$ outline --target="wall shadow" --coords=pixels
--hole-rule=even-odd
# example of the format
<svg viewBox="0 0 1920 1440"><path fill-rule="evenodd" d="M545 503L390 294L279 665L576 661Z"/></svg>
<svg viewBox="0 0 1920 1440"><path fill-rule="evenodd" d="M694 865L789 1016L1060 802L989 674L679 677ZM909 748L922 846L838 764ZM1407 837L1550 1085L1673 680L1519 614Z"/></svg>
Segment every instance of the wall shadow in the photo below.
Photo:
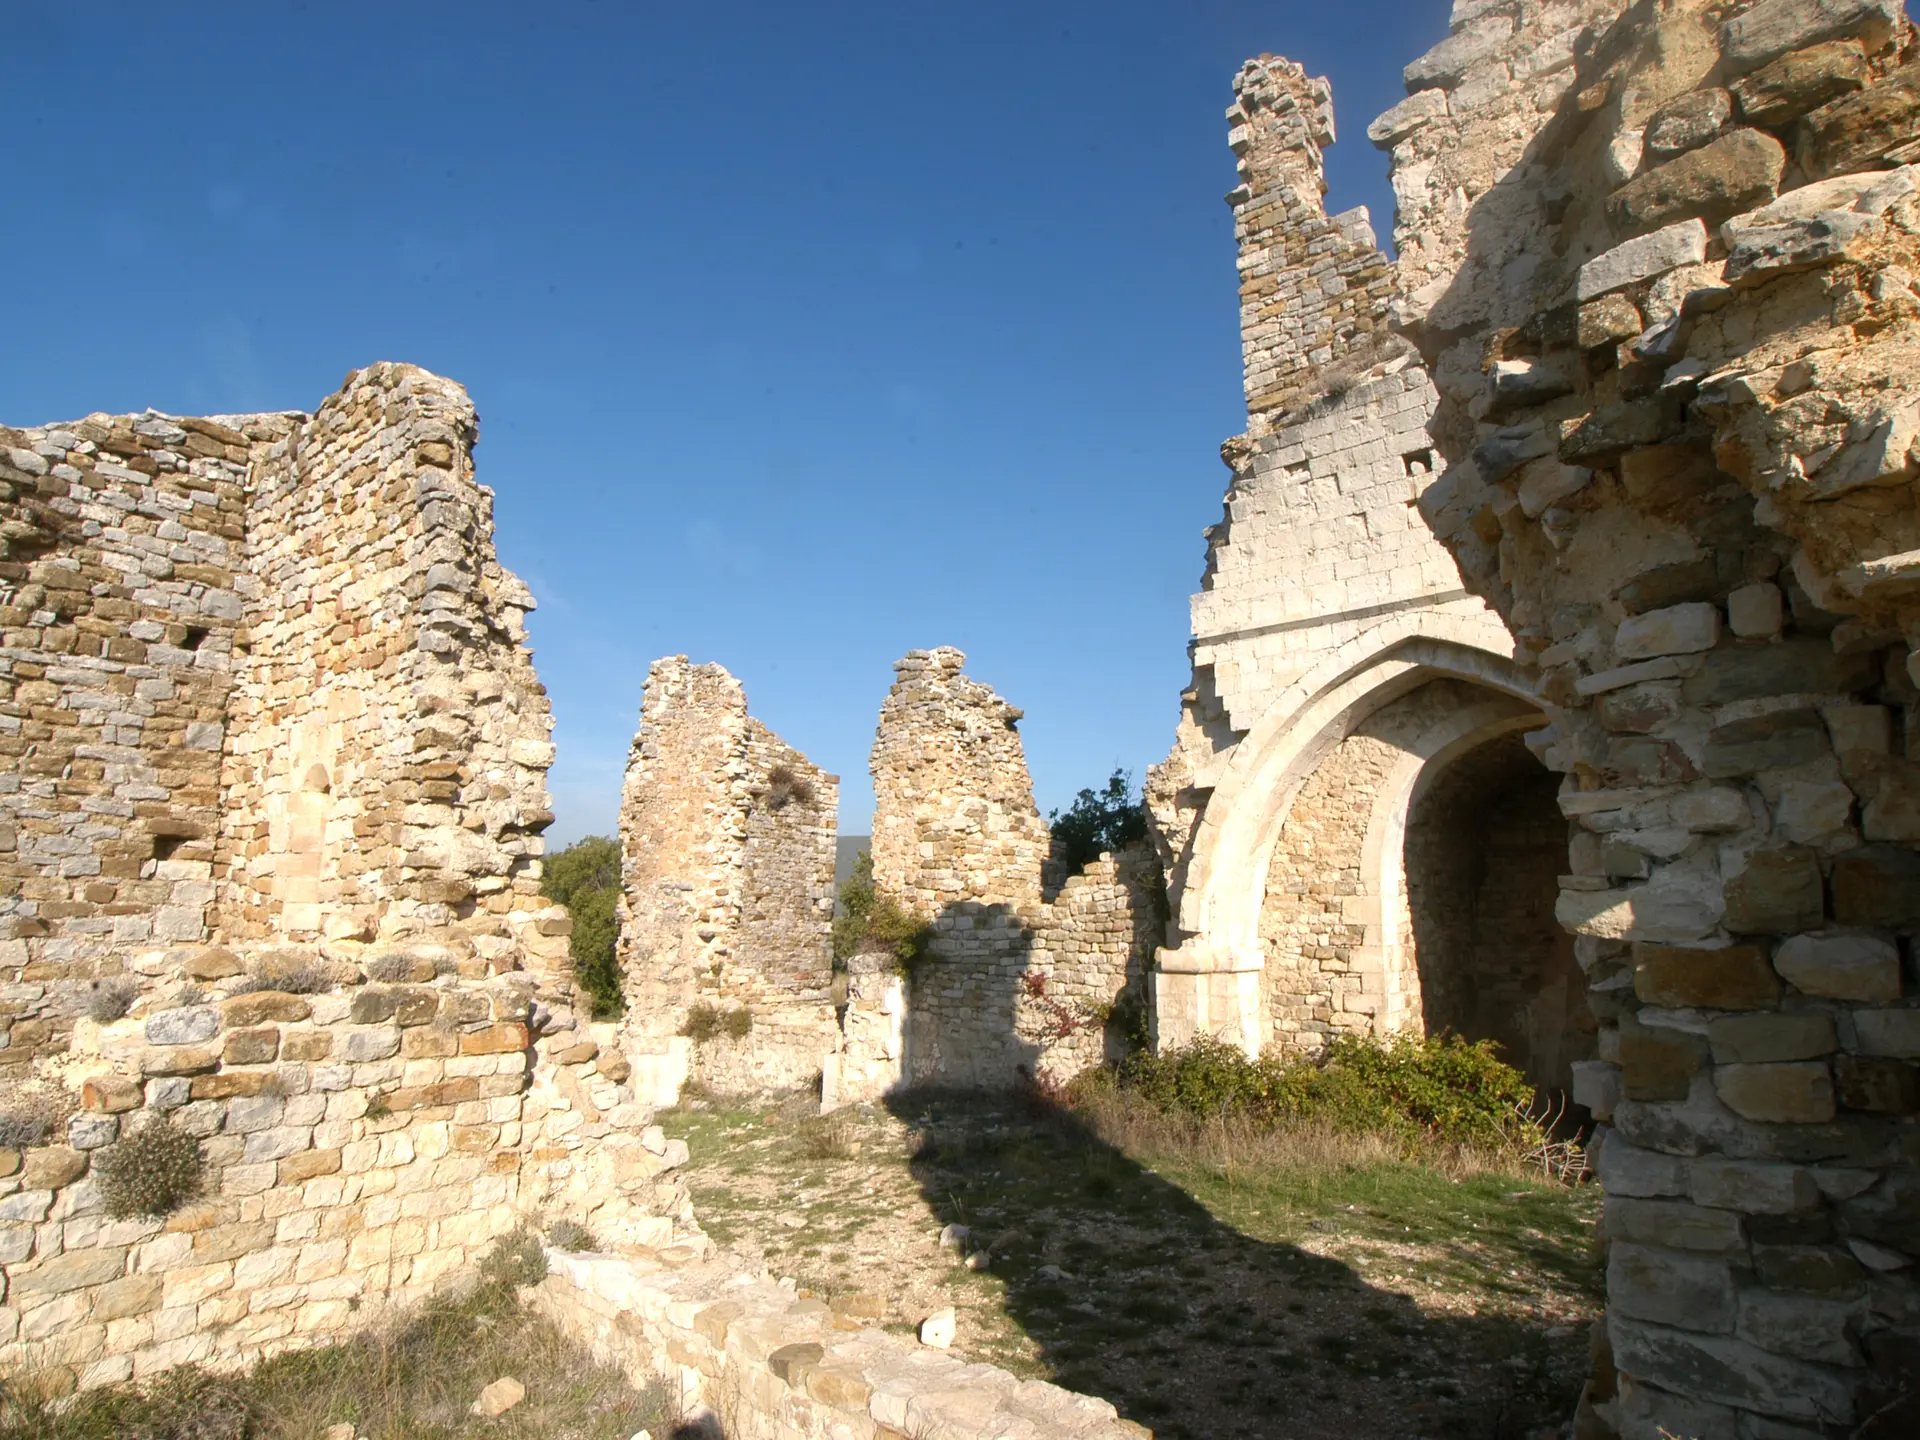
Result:
<svg viewBox="0 0 1920 1440"><path fill-rule="evenodd" d="M1165 1440L1273 1440L1277 1437L1440 1437L1444 1440L1508 1440L1560 1431L1590 1370L1588 1327L1537 1314L1527 1320L1421 1311L1407 1296L1370 1284L1355 1267L1292 1244L1257 1239L1226 1223L1191 1194L1102 1139L1081 1117L1035 1094L991 1096L925 1088L896 1094L887 1107L917 1132L912 1174L936 1218L970 1227L968 1244L991 1257L980 1285L1004 1285L1004 1307L1037 1348L1047 1379L1105 1399ZM1530 1254L1457 1244L1452 1263L1558 1269L1554 1289L1594 1296L1592 1264L1563 1234L1557 1242L1536 1230ZM1352 1208L1311 1226L1327 1232L1370 1223Z"/></svg>

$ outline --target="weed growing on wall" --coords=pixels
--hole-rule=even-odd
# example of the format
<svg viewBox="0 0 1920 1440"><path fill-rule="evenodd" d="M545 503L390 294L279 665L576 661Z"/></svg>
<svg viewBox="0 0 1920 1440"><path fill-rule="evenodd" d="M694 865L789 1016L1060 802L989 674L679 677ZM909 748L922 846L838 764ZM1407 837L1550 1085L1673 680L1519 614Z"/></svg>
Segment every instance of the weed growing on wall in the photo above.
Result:
<svg viewBox="0 0 1920 1440"><path fill-rule="evenodd" d="M559 1219L550 1223L547 1229L547 1240L558 1249L573 1252L596 1252L599 1248L597 1238L588 1227L570 1219Z"/></svg>
<svg viewBox="0 0 1920 1440"><path fill-rule="evenodd" d="M615 952L618 935L617 903L620 885L620 850L617 841L603 836L589 836L545 859L543 866L542 895L568 908L572 918L570 950L575 979L587 997L594 1019L618 1017L626 1009Z"/></svg>
<svg viewBox="0 0 1920 1440"><path fill-rule="evenodd" d="M926 955L933 928L897 899L878 890L875 884L870 850L861 850L855 861L851 876L839 889L840 914L833 920L832 945L835 968L844 968L853 955L878 953L887 957L891 968L907 974Z"/></svg>
<svg viewBox="0 0 1920 1440"><path fill-rule="evenodd" d="M687 1017L680 1028L680 1034L693 1040L696 1045L722 1037L734 1040L743 1040L752 1030L752 1013L744 1006L726 1009L701 1000L690 1007Z"/></svg>
<svg viewBox="0 0 1920 1440"><path fill-rule="evenodd" d="M97 1022L105 1024L119 1019L127 1014L139 992L133 981L124 976L94 982L87 993L85 1005L87 1015Z"/></svg>
<svg viewBox="0 0 1920 1440"><path fill-rule="evenodd" d="M93 1166L107 1213L116 1218L165 1216L199 1194L204 1180L204 1161L198 1140L166 1119L158 1116L141 1128L126 1134L103 1153Z"/></svg>

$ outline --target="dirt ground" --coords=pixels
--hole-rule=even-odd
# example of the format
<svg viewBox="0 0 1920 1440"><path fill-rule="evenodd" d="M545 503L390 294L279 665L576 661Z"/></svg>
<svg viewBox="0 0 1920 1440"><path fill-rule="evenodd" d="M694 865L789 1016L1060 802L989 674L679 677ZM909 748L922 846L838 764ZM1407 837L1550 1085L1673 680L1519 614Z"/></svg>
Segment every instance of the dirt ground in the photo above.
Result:
<svg viewBox="0 0 1920 1440"><path fill-rule="evenodd" d="M1602 1285L1591 1239L1598 1198L1588 1189L1495 1173L1457 1179L1405 1162L1311 1166L1212 1164L1124 1154L1069 1113L956 1097L912 1096L894 1107L811 1118L805 1096L774 1104L694 1100L662 1118L691 1145L690 1177L700 1221L719 1243L843 1309L907 1333L944 1305L958 1312L957 1353L1104 1397L1165 1440L1331 1436L1497 1440L1558 1434L1578 1398ZM941 1243L947 1225L965 1226L965 1239Z"/></svg>

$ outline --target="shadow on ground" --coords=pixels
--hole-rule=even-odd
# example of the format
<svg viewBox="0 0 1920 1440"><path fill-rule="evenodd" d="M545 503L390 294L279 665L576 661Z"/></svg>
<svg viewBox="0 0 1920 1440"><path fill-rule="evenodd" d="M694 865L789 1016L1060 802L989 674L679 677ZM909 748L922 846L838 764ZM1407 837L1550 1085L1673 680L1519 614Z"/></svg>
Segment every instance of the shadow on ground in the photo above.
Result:
<svg viewBox="0 0 1920 1440"><path fill-rule="evenodd" d="M1190 1193L1103 1141L1074 1115L1043 1103L921 1090L895 1097L888 1107L916 1132L911 1172L937 1220L969 1226L968 1246L988 1251L990 1275L1005 1286L1004 1304L1060 1385L1106 1398L1164 1440L1300 1437L1414 1436L1493 1440L1555 1434L1571 1415L1588 1367L1588 1330L1517 1302L1500 1315L1423 1312L1408 1296L1368 1283L1355 1267L1298 1245L1257 1239L1221 1220ZM1593 1286L1590 1264L1542 1234L1537 1254L1520 1260L1556 1269L1575 1292ZM1351 1219L1314 1219L1312 1229L1332 1237L1345 1227L1378 1242L1380 1225L1361 1207L1334 1208ZM1469 1242L1453 1256L1484 1267L1517 1257ZM1380 1271L1396 1263L1391 1243L1376 1243L1359 1263Z"/></svg>

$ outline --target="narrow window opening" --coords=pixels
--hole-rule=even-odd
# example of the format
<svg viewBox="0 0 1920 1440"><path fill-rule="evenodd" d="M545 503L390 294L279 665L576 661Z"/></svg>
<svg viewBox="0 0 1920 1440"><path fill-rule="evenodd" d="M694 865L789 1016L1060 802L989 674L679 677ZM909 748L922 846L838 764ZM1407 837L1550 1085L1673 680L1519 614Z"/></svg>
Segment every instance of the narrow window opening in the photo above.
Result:
<svg viewBox="0 0 1920 1440"><path fill-rule="evenodd" d="M183 648L190 651L197 651L211 632L210 627L200 626L188 626L183 641Z"/></svg>
<svg viewBox="0 0 1920 1440"><path fill-rule="evenodd" d="M155 835L153 839L153 858L157 861L165 861L171 859L189 837L182 835Z"/></svg>
<svg viewBox="0 0 1920 1440"><path fill-rule="evenodd" d="M1429 448L1407 453L1402 457L1406 475L1410 476L1433 473L1434 463L1434 452Z"/></svg>

